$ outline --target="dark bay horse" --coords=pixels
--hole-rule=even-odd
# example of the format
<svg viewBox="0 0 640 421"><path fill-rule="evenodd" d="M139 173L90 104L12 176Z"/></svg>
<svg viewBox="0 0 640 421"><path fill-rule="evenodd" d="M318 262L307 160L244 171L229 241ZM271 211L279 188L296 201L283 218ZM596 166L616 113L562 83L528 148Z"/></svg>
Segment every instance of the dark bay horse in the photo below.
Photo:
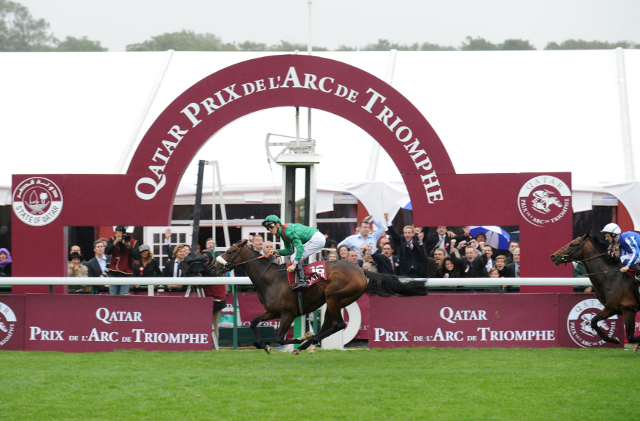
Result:
<svg viewBox="0 0 640 421"><path fill-rule="evenodd" d="M326 273L327 280L321 280L301 292L305 311L311 312L327 304L324 322L319 332L308 339L285 340L285 336L295 318L301 315L297 303L297 294L292 292L284 265L275 264L266 256L261 255L247 245L247 240L242 240L231 246L223 255L218 257L214 266L214 275L220 276L229 271L243 265L252 282L265 311L252 320L250 326L257 339L256 347L270 353L270 347L264 343L257 330L258 323L269 320L281 318L277 336L278 344L302 344L297 351L301 351L346 327L340 310L354 302L365 293L384 297L395 296L416 296L427 295L427 287L425 281L405 280L396 276L369 272L348 261L327 262Z"/></svg>
<svg viewBox="0 0 640 421"><path fill-rule="evenodd" d="M631 343L639 343L634 352L637 352L640 347L640 335L634 337L636 313L640 310L640 299L637 286L631 276L619 271L622 265L618 258L608 253L609 243L588 233L582 237L577 238L554 253L551 257L552 262L557 265L574 261L583 262L598 299L604 307L596 316L591 319L591 326L604 341L619 344L619 339L608 337L600 328L597 323L614 315L622 315L624 322L627 340Z"/></svg>

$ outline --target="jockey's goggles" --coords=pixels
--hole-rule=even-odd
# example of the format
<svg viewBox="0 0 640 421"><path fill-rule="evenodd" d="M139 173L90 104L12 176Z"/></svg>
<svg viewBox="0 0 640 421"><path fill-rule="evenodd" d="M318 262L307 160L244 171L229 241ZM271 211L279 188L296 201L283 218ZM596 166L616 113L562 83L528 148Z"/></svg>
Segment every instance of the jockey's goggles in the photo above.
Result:
<svg viewBox="0 0 640 421"><path fill-rule="evenodd" d="M266 227L269 231L270 230L276 226L276 224L272 222L271 222L266 225Z"/></svg>

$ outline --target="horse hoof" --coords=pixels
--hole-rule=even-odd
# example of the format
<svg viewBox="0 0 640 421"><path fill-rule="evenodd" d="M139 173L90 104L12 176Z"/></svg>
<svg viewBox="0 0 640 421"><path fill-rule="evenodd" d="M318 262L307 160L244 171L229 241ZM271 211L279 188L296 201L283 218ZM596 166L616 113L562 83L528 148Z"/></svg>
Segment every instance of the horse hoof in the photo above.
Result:
<svg viewBox="0 0 640 421"><path fill-rule="evenodd" d="M635 347L634 354L636 351L637 353L640 348L640 344L639 343L637 347L636 345L636 349Z"/></svg>
<svg viewBox="0 0 640 421"><path fill-rule="evenodd" d="M271 347L268 345L266 345L264 349L267 353L268 354L270 355L271 351Z"/></svg>
<svg viewBox="0 0 640 421"><path fill-rule="evenodd" d="M621 344L620 340L616 337L612 338L615 340L615 343L620 344Z"/></svg>
<svg viewBox="0 0 640 421"><path fill-rule="evenodd" d="M309 348L308 353L309 355L313 354L316 350L316 347L313 345L312 344Z"/></svg>
<svg viewBox="0 0 640 421"><path fill-rule="evenodd" d="M299 351L298 349L294 349L291 353L291 355L299 355Z"/></svg>

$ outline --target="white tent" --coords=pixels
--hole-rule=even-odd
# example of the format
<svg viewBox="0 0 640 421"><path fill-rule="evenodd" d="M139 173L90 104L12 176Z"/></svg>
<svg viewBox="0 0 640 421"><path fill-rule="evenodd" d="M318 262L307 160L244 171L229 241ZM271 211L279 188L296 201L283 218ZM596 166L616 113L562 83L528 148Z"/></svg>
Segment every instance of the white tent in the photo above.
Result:
<svg viewBox="0 0 640 421"><path fill-rule="evenodd" d="M573 172L574 212L591 207L591 193L607 192L621 199L632 215L636 228L640 228L640 175L634 171L640 160L640 50L602 50L594 51L432 52L333 52L315 54L350 64L388 81L421 111L444 142L457 173ZM211 52L168 52L136 53L0 53L0 144L2 148L0 171L0 204L10 204L11 173L72 173L109 174L125 172L133 150L153 121L174 98L202 78L232 64L261 56L266 53ZM222 180L254 190L278 190L281 183L280 168L268 163L264 145L267 133L295 136L294 109L278 108L262 111L235 121L219 132L202 148L185 174L177 200L188 201L189 189L195 183L197 159L220 161ZM391 186L386 200L403 196L401 176L383 149L374 171L369 170L372 155L378 147L374 140L359 128L335 115L316 110L312 112L312 137L318 142L316 151L324 157L318 169L320 189L343 191L367 190L365 181L379 181ZM242 158L220 146L229 140L244 149ZM301 110L301 135L306 136L306 110ZM487 191L499 194L499 186L487 186Z"/></svg>

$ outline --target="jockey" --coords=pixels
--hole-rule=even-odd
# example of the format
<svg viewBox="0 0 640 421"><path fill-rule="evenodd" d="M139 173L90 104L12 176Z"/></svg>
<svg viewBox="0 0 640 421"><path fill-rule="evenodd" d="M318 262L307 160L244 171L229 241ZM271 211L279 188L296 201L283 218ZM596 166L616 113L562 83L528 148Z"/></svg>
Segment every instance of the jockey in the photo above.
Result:
<svg viewBox="0 0 640 421"><path fill-rule="evenodd" d="M619 271L625 274L632 266L637 270L635 281L640 282L640 262L639 258L640 254L640 236L637 232L630 231L622 233L620 227L614 223L610 223L605 226L601 232L606 233L606 237L609 242L613 244L619 243L620 258L624 266Z"/></svg>
<svg viewBox="0 0 640 421"><path fill-rule="evenodd" d="M303 266L301 262L309 256L320 251L325 244L325 236L316 229L300 224L295 223L283 225L278 216L274 215L268 215L261 224L272 234L280 236L283 239L285 248L278 251L272 249L271 254L280 254L284 255L291 254L291 264L287 269L288 272L296 272L296 282L293 287L293 291L307 287L307 283L305 279Z"/></svg>

